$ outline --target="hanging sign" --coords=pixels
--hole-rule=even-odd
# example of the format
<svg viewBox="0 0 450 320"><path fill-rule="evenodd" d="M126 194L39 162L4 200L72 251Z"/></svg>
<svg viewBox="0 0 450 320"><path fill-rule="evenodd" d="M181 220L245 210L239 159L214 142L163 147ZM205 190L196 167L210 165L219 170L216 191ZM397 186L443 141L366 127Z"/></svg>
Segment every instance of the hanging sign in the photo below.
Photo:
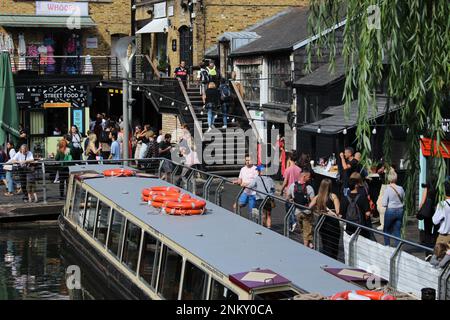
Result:
<svg viewBox="0 0 450 320"><path fill-rule="evenodd" d="M96 37L92 37L94 38L87 38L86 41L86 48L89 49L97 49L98 47L98 38Z"/></svg>
<svg viewBox="0 0 450 320"><path fill-rule="evenodd" d="M45 15L58 16L56 15L67 16L75 15L84 16L89 16L88 3L72 2L60 2L40 1L36 1L36 15L39 16Z"/></svg>
<svg viewBox="0 0 450 320"><path fill-rule="evenodd" d="M66 107L68 106L65 104L70 104L70 107L79 108L87 107L88 87L84 85L57 85L53 86L16 87L16 98L20 108L35 108Z"/></svg>
<svg viewBox="0 0 450 320"><path fill-rule="evenodd" d="M158 3L154 4L154 6L153 19L162 18L163 18L167 16L166 11L166 2L160 2L162 3Z"/></svg>

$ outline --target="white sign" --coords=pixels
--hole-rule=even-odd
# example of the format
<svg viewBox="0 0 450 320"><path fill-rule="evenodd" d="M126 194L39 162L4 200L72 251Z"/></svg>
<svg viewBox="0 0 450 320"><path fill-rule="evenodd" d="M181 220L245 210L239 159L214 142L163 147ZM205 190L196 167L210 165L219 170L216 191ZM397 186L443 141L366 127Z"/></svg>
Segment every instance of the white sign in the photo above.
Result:
<svg viewBox="0 0 450 320"><path fill-rule="evenodd" d="M153 15L154 13L154 19L166 17L166 2L160 2L162 3L158 3L154 4L154 10Z"/></svg>
<svg viewBox="0 0 450 320"><path fill-rule="evenodd" d="M87 38L86 41L86 48L89 49L97 49L98 47L98 38L96 37L92 37L94 38Z"/></svg>
<svg viewBox="0 0 450 320"><path fill-rule="evenodd" d="M36 15L43 15L58 16L58 15L65 16L70 16L75 14L81 16L88 16L89 14L88 3L70 2L71 3L65 2L56 2L40 1L36 1Z"/></svg>
<svg viewBox="0 0 450 320"><path fill-rule="evenodd" d="M168 15L169 17L174 16L174 6L169 6L168 9Z"/></svg>

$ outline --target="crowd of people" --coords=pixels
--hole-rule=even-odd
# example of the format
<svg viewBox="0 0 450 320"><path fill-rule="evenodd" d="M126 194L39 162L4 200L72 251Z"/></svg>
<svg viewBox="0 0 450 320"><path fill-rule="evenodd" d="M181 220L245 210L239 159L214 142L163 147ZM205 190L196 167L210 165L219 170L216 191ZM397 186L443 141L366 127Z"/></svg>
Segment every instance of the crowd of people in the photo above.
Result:
<svg viewBox="0 0 450 320"><path fill-rule="evenodd" d="M383 240L386 247L391 245L392 235L394 239L393 244L397 245L404 224L405 191L398 183L398 174L393 167L384 166L379 171L384 182L376 203L371 199L366 169L360 164L360 155L350 147L340 154L340 171L337 189L330 178L322 179L316 189L313 180L315 176L308 154L302 154L298 157L295 151L286 153L286 164L282 171L284 178L279 195L286 200L285 209L287 214L294 202L295 208L288 217L289 229L293 233L299 226L305 247L314 248L314 227L318 216L324 216L319 233L321 242L320 251L333 258L338 258L340 240L342 235L340 221L345 221L345 232L350 236L361 226L358 235L376 241L373 229L372 221L375 214L382 216L381 230L386 235ZM424 220L427 239L425 244L430 247L435 247L435 254L432 259L434 266L449 260L450 250L450 182L445 183L447 199L436 204L436 192L431 183L422 186L425 190L417 219ZM241 169L239 178L233 182L245 188L238 201L240 208L248 207L249 218L254 219L263 200L275 195L274 181L264 174L264 166L255 166L249 155L245 159L245 166ZM271 211L274 206L273 201L266 201L266 205L262 208L264 225L271 229Z"/></svg>

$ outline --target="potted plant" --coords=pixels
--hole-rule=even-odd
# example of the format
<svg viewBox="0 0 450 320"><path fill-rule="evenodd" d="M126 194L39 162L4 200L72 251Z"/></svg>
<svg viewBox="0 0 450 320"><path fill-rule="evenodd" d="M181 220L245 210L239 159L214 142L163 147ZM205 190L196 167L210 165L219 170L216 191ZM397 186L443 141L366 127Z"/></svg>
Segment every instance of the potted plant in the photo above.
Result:
<svg viewBox="0 0 450 320"><path fill-rule="evenodd" d="M163 51L161 49L160 59L158 61L157 69L162 73L166 73L168 67L167 58Z"/></svg>

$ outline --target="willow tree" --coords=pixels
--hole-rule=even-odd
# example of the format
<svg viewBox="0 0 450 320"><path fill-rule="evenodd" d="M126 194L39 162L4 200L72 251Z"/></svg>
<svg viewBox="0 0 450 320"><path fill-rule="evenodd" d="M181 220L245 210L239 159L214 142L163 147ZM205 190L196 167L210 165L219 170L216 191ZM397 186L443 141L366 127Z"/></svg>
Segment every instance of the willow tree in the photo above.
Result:
<svg viewBox="0 0 450 320"><path fill-rule="evenodd" d="M352 101L357 100L359 108L356 131L359 149L363 152L363 159L367 159L372 149L371 140L370 116L376 109L375 97L376 87L382 82L383 61L387 61L387 96L400 107L400 115L394 122L405 125L407 150L406 213L415 214L415 198L418 185L420 141L419 137L423 135L436 140L437 146L441 146L444 135L441 112L448 106L450 87L450 0L340 0L310 0L311 12L309 20L309 28L312 35L323 35L309 49L309 62L313 54L322 55L326 51L330 57L330 65L332 70L336 56L338 36L334 26L346 19L344 30L342 51L346 67L346 78L344 94L345 111L347 115ZM436 148L435 163L438 190L441 198L444 193L443 183L445 179L446 165L439 148ZM385 132L384 158L390 159L390 147L389 142L392 134L388 125Z"/></svg>

